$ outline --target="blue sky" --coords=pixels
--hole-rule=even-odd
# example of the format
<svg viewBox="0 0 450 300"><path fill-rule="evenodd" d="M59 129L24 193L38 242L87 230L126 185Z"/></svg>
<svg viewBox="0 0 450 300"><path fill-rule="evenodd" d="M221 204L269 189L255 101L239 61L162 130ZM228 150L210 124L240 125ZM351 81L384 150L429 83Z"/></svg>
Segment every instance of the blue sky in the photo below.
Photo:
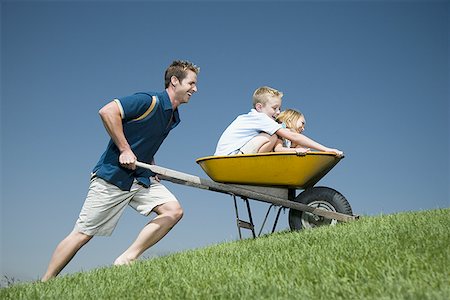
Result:
<svg viewBox="0 0 450 300"><path fill-rule="evenodd" d="M307 121L306 135L328 146L343 149L347 156L318 184L335 188L346 196L356 214L375 215L449 207L449 1L365 1L361 3L354 1L209 2L33 1L1 1L1 273L24 281L36 279L42 275L57 243L71 231L87 192L90 172L109 140L97 113L102 106L114 98L140 91L159 91L163 89L163 72L173 59L188 59L199 65L198 92L180 111L182 122L168 137L155 158L159 165L202 177L208 177L195 162L196 158L212 155L221 132L238 115L250 111L252 93L258 86L269 85L284 92L283 108L297 108L305 114ZM178 197L185 211L184 219L159 243L144 254L146 258L238 239L232 199L226 195L168 183L168 188ZM112 236L95 238L81 250L62 273L67 274L109 265L134 239L141 228L149 220L128 208ZM252 201L255 222L260 225L268 205ZM288 228L286 211L281 217L279 230Z"/></svg>

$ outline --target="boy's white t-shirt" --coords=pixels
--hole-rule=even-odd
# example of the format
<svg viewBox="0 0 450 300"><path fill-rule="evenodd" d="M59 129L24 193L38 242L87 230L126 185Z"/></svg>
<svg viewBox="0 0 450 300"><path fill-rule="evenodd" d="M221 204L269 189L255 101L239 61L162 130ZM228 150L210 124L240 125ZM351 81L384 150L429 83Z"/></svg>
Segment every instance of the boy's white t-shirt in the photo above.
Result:
<svg viewBox="0 0 450 300"><path fill-rule="evenodd" d="M283 126L264 113L259 112L252 108L248 114L240 115L228 126L221 136L218 142L214 156L215 155L228 155L238 150L254 137L263 132L272 135Z"/></svg>

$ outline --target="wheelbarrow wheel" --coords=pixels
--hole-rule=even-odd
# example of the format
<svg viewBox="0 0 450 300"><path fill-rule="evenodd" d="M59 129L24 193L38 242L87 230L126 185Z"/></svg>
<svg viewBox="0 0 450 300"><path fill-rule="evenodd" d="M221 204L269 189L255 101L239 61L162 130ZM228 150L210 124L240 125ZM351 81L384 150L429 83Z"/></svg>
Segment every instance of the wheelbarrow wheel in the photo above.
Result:
<svg viewBox="0 0 450 300"><path fill-rule="evenodd" d="M337 212L345 214L352 215L352 210L350 205L344 196L336 190L326 187L314 187L304 191L297 196L294 201L316 208L324 209L330 211ZM291 230L296 230L312 228L325 225L335 225L338 221L334 219L329 219L306 212L298 211L300 210L290 209L289 214L289 225Z"/></svg>

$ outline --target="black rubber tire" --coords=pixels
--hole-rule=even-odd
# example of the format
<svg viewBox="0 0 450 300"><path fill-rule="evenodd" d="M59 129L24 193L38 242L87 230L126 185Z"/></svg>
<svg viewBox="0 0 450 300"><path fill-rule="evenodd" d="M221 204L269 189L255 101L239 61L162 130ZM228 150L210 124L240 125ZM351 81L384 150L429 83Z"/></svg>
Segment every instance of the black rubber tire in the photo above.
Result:
<svg viewBox="0 0 450 300"><path fill-rule="evenodd" d="M320 208L345 214L352 215L352 210L350 204L342 194L332 188L324 187L314 187L306 190L299 194L293 201L317 208ZM333 225L337 223L337 220L329 219L311 214L311 213L299 211L294 209L289 209L289 225L291 230L298 230L326 225Z"/></svg>

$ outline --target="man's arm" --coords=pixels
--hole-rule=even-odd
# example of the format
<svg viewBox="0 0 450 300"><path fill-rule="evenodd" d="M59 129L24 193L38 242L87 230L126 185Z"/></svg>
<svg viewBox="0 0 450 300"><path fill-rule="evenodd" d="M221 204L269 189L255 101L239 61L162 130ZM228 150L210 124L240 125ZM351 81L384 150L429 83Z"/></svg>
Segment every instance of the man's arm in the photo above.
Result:
<svg viewBox="0 0 450 300"><path fill-rule="evenodd" d="M328 152L333 152L337 154L339 156L343 156L343 152L339 150L331 148L326 147L302 134L290 131L290 130L285 128L281 128L275 133L279 136L290 140L296 144L297 144L306 148L310 148L321 151Z"/></svg>
<svg viewBox="0 0 450 300"><path fill-rule="evenodd" d="M119 162L123 167L134 170L135 168L136 157L127 141L123 131L122 120L122 116L118 104L114 101L112 101L100 109L99 114L106 129L113 141L120 151Z"/></svg>

